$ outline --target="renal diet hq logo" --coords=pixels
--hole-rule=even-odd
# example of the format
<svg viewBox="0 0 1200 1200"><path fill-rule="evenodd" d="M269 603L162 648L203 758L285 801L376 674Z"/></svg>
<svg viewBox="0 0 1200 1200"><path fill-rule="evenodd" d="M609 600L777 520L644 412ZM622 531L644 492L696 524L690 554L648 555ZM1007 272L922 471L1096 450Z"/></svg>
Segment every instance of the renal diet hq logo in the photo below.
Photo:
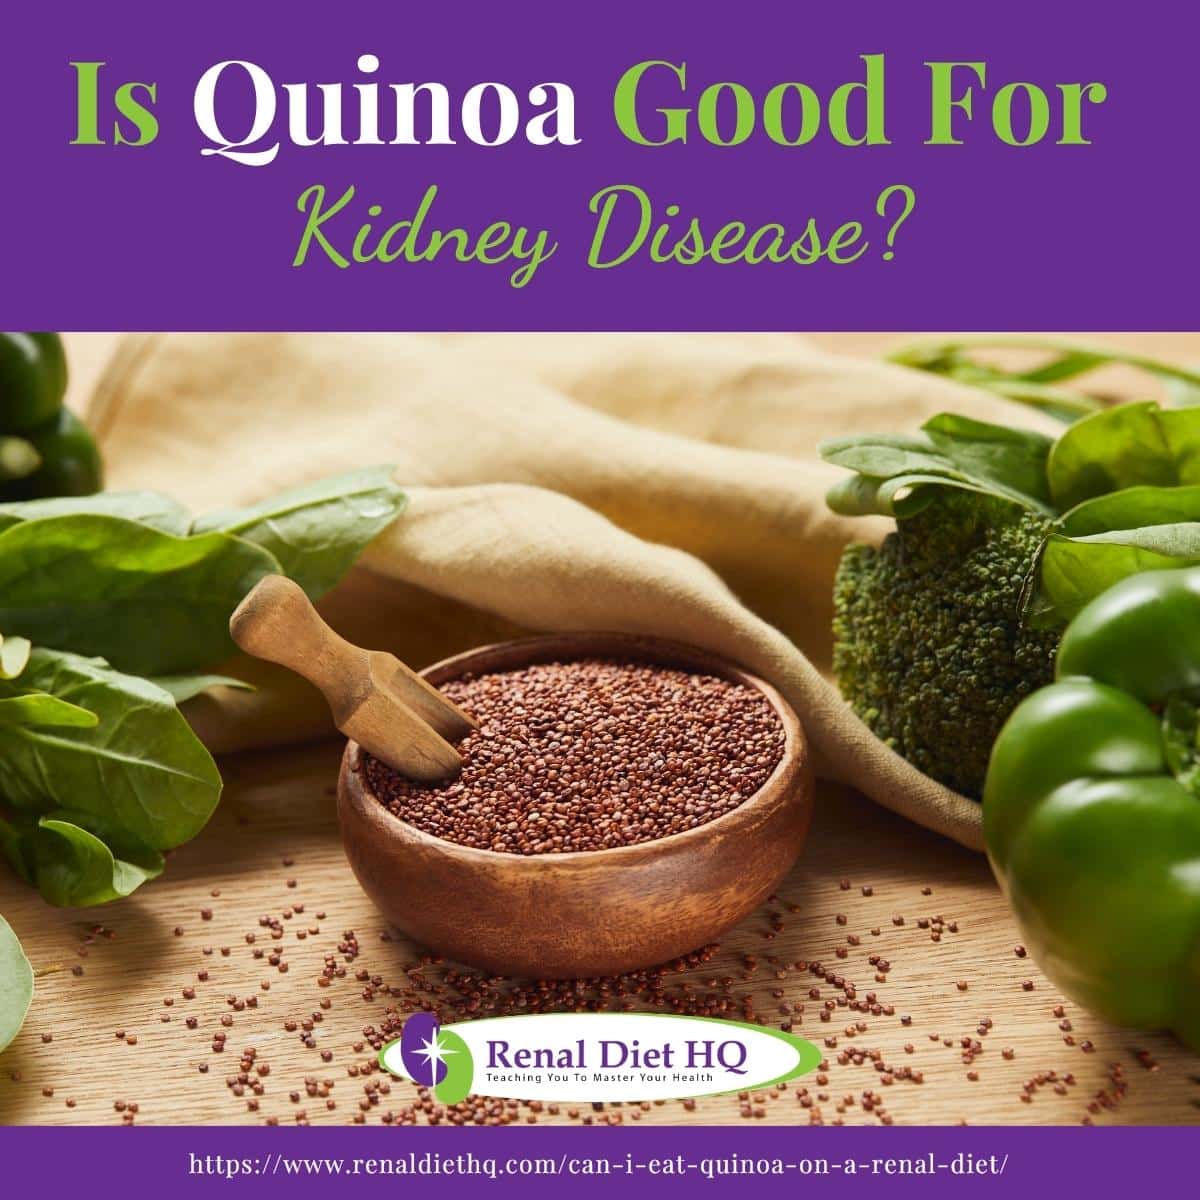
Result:
<svg viewBox="0 0 1200 1200"><path fill-rule="evenodd" d="M737 1022L662 1014L614 1013L562 1013L480 1019L442 1027L432 1013L416 1013L407 1019L401 1038L388 1044L379 1055L383 1068L432 1090L438 1102L454 1105L471 1093L500 1098L577 1102L673 1099L768 1087L815 1069L823 1054L814 1044L786 1032Z"/></svg>
<svg viewBox="0 0 1200 1200"><path fill-rule="evenodd" d="M380 1057L381 1064L394 1073L404 1074L414 1082L432 1089L437 1100L444 1104L456 1104L466 1097L472 1090L474 1067L471 1051L461 1037L452 1030L443 1030L434 1014L422 1012L412 1015L406 1020L402 1038L386 1047ZM388 1054L398 1049L403 1072L396 1072L394 1062L389 1062Z"/></svg>

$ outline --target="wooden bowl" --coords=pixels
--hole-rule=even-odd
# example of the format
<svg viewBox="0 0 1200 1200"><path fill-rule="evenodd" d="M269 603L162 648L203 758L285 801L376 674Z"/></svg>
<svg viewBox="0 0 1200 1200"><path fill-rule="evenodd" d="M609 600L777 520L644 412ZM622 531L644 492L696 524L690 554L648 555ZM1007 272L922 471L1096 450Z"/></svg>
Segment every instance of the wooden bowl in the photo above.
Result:
<svg viewBox="0 0 1200 1200"><path fill-rule="evenodd" d="M584 634L532 638L480 648L435 664L421 674L438 686L466 672L487 673L545 662L602 656L704 672L753 687L765 696L784 726L786 741L782 760L761 788L737 808L704 825L658 840L613 849L528 856L482 850L446 841L397 818L370 793L360 768L362 751L353 740L347 745L339 778L338 811L346 855L363 888L385 916L412 939L438 953L498 975L537 978L581 978L613 975L662 964L714 941L769 897L796 859L809 828L813 804L813 779L806 742L796 715L774 688L730 662L696 649L659 639L615 634Z"/></svg>

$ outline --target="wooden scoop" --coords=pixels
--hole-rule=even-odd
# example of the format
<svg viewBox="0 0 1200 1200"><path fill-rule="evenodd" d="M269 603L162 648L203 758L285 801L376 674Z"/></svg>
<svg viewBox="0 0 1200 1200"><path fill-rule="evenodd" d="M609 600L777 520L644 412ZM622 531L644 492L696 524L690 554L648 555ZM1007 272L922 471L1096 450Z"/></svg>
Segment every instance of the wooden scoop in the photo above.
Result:
<svg viewBox="0 0 1200 1200"><path fill-rule="evenodd" d="M326 624L299 585L282 576L273 575L263 578L242 601L230 619L230 633L238 646L253 656L286 666L309 680L326 696L337 728L371 754L411 780L432 785L454 778L462 768L462 758L452 744L477 727L477 723L394 655L383 651L368 651L345 640Z"/></svg>

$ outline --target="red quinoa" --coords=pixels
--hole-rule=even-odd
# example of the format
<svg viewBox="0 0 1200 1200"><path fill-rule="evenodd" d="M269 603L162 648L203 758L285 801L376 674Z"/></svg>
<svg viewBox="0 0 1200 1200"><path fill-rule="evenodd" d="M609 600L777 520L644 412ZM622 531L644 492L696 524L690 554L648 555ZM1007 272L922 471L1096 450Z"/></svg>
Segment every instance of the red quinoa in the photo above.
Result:
<svg viewBox="0 0 1200 1200"><path fill-rule="evenodd" d="M766 699L752 688L712 676L654 666L593 658L460 678L445 685L442 692L477 718L480 727L461 742L464 769L457 780L434 788L413 783L370 756L363 756L368 787L394 815L436 836L475 848L528 855L597 850L651 841L703 825L735 809L761 787L781 760L785 740L782 725Z"/></svg>

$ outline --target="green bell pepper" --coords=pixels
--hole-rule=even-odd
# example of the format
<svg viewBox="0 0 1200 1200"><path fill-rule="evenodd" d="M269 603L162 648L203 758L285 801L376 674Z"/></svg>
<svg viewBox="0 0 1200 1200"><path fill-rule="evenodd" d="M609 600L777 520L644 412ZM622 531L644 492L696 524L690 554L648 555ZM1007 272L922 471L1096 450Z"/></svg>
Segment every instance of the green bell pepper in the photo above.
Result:
<svg viewBox="0 0 1200 1200"><path fill-rule="evenodd" d="M62 405L67 383L66 361L61 341L57 333L1 333L0 338L0 429L8 433L22 433L45 425L55 417Z"/></svg>
<svg viewBox="0 0 1200 1200"><path fill-rule="evenodd" d="M103 468L97 445L85 425L62 405L67 385L67 365L61 340L56 333L0 333L0 501L20 501L55 496L76 496L97 492L103 484Z"/></svg>
<svg viewBox="0 0 1200 1200"><path fill-rule="evenodd" d="M41 458L34 446L25 437L0 435L0 485L25 479L41 466ZM0 494L5 490L0 486Z"/></svg>
<svg viewBox="0 0 1200 1200"><path fill-rule="evenodd" d="M103 482L103 468L99 450L89 430L70 410L63 408L46 426L23 434L41 460L38 468L24 478L5 484L0 490L0 495L9 500L26 500L57 496L75 496L91 494L101 489Z"/></svg>
<svg viewBox="0 0 1200 1200"><path fill-rule="evenodd" d="M1057 657L1056 681L1023 700L1002 730L992 752L982 808L989 858L1034 958L1052 980L1081 1005L1118 1024L1172 1030L1188 1046L1200 1053L1200 567L1139 573L1114 585L1083 608L1065 631Z"/></svg>

